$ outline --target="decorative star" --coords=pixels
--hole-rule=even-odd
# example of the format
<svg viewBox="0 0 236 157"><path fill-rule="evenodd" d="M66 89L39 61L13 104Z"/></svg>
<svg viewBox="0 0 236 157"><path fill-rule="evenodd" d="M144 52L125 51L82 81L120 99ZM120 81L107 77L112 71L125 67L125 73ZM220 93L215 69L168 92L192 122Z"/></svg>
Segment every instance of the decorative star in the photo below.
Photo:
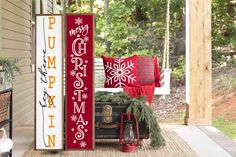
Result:
<svg viewBox="0 0 236 157"><path fill-rule="evenodd" d="M85 141L81 141L80 143L80 147L83 148L85 148L87 144Z"/></svg>
<svg viewBox="0 0 236 157"><path fill-rule="evenodd" d="M72 122L76 122L77 118L78 119L76 115L73 115L70 117Z"/></svg>
<svg viewBox="0 0 236 157"><path fill-rule="evenodd" d="M82 93L82 99L86 100L88 97L88 95L84 93L83 95Z"/></svg>
<svg viewBox="0 0 236 157"><path fill-rule="evenodd" d="M84 39L85 42L88 42L89 41L89 37L87 36L85 36Z"/></svg>
<svg viewBox="0 0 236 157"><path fill-rule="evenodd" d="M76 71L75 70L71 70L70 73L70 74L73 78L76 74Z"/></svg>
<svg viewBox="0 0 236 157"><path fill-rule="evenodd" d="M83 23L83 19L79 17L75 19L75 24L77 25L81 25Z"/></svg>

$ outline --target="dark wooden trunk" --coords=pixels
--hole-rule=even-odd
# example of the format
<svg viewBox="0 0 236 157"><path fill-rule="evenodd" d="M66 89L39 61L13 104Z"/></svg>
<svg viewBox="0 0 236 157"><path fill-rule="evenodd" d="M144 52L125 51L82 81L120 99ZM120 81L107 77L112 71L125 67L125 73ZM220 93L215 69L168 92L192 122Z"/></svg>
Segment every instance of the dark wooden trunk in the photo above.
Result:
<svg viewBox="0 0 236 157"><path fill-rule="evenodd" d="M120 133L120 121L121 113L125 113L128 106L128 104L120 104L109 102L96 102L95 105L95 138L98 139L119 139ZM139 129L140 139L145 139L149 138L149 131L144 122L140 122L139 125ZM108 109L108 111L112 110L112 112L107 112Z"/></svg>

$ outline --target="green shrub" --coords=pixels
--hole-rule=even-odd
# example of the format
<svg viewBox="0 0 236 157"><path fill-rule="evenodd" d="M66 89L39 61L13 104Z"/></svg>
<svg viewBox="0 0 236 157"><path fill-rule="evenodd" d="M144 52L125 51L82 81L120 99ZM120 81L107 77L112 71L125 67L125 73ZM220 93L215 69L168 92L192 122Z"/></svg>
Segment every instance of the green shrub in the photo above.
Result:
<svg viewBox="0 0 236 157"><path fill-rule="evenodd" d="M185 56L183 55L179 57L175 65L173 65L174 67L172 70L171 82L173 86L176 86L183 85L185 82L186 69Z"/></svg>
<svg viewBox="0 0 236 157"><path fill-rule="evenodd" d="M16 64L18 61L18 59L11 60L5 57L0 57L0 65L3 66L3 70L5 71L5 75L7 82L11 82L13 81L15 77L14 72L20 73L20 69Z"/></svg>

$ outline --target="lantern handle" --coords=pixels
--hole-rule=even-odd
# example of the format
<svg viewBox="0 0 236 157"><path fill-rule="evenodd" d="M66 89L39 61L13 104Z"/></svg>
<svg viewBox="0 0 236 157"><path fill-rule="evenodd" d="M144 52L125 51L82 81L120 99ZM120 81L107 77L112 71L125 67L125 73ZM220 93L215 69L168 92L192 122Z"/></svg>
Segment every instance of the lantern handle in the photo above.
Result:
<svg viewBox="0 0 236 157"><path fill-rule="evenodd" d="M123 130L123 125L124 117L124 113L121 114L120 125L120 136L119 143L122 144Z"/></svg>
<svg viewBox="0 0 236 157"><path fill-rule="evenodd" d="M140 144L140 139L139 132L139 128L138 117L136 113L136 116L133 117L135 117L136 127L137 143L137 146L141 145Z"/></svg>

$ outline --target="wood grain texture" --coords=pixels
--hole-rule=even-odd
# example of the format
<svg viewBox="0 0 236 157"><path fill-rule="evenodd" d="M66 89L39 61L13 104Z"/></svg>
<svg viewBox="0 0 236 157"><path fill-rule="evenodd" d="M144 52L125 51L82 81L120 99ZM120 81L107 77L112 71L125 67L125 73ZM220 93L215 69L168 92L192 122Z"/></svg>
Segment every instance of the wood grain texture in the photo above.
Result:
<svg viewBox="0 0 236 157"><path fill-rule="evenodd" d="M212 112L211 93L211 79L212 75L211 66L211 0L195 0L193 1L189 0L189 8L190 12L189 23L190 24L189 28L190 42L189 40L190 52L190 96L189 115L189 119L188 124L200 124L207 125L211 124L212 116L211 117Z"/></svg>

